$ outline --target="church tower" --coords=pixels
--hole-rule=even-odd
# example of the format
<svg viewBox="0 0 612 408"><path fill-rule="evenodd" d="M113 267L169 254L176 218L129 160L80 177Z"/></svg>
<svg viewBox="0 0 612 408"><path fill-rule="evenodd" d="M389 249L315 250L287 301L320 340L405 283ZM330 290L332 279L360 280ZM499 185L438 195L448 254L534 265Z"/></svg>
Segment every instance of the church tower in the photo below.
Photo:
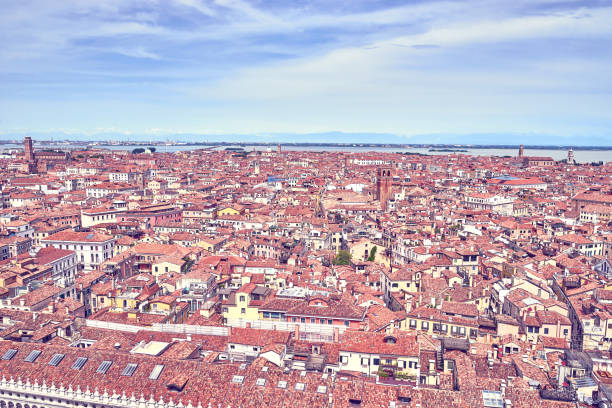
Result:
<svg viewBox="0 0 612 408"><path fill-rule="evenodd" d="M524 156L524 147L522 143L519 148L518 158L523 158Z"/></svg>
<svg viewBox="0 0 612 408"><path fill-rule="evenodd" d="M377 199L379 200L382 210L385 211L387 210L387 203L389 198L391 194L392 180L392 171L391 167L380 167L377 171L377 180L376 184L377 192Z"/></svg>
<svg viewBox="0 0 612 408"><path fill-rule="evenodd" d="M33 144L30 136L26 136L24 140L24 152L25 160L28 162L33 162L34 158Z"/></svg>
<svg viewBox="0 0 612 408"><path fill-rule="evenodd" d="M574 153L572 148L570 148L568 152L567 163L568 164L575 164Z"/></svg>

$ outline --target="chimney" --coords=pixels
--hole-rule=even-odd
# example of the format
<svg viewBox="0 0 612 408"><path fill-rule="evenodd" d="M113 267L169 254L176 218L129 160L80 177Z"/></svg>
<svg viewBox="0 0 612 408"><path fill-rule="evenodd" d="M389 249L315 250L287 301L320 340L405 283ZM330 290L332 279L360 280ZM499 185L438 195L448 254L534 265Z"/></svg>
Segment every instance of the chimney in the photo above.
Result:
<svg viewBox="0 0 612 408"><path fill-rule="evenodd" d="M190 342L192 341L192 337L190 333L187 333L186 336L186 340Z"/></svg>

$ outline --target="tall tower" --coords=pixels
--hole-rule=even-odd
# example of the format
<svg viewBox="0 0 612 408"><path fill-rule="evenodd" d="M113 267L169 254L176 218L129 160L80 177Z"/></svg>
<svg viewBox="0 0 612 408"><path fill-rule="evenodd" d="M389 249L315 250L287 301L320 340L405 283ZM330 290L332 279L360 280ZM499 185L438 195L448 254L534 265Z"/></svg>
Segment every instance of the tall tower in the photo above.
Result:
<svg viewBox="0 0 612 408"><path fill-rule="evenodd" d="M518 158L519 156L519 158L523 158L524 156L524 147L522 143L519 148Z"/></svg>
<svg viewBox="0 0 612 408"><path fill-rule="evenodd" d="M380 167L377 171L377 182L376 186L377 190L377 199L379 200L382 210L385 211L387 210L387 202L389 198L391 193L392 179L392 171L391 167Z"/></svg>
<svg viewBox="0 0 612 408"><path fill-rule="evenodd" d="M24 146L25 160L28 162L33 162L34 160L34 156L33 145L32 140L30 136L26 136L24 140Z"/></svg>
<svg viewBox="0 0 612 408"><path fill-rule="evenodd" d="M568 164L575 164L574 153L572 148L570 148L568 152L567 163Z"/></svg>

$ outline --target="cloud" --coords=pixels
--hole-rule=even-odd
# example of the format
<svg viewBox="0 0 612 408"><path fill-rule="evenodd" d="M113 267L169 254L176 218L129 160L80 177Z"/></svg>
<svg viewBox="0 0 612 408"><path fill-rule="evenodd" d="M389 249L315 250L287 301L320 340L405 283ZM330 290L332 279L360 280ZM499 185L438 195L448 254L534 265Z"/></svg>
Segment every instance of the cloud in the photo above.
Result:
<svg viewBox="0 0 612 408"><path fill-rule="evenodd" d="M475 7L472 1L429 1L398 5L364 0L284 2L237 0L103 0L97 2L26 0L7 4L0 18L0 79L3 90L0 101L5 120L2 126L21 127L33 123L51 128L115 125L122 128L200 129L247 132L353 130L385 131L390 133L487 132L494 130L525 131L533 127L542 133L588 129L602 133L612 129L610 114L605 112L612 86L608 68L612 62L612 9L604 3L538 0L492 0Z"/></svg>

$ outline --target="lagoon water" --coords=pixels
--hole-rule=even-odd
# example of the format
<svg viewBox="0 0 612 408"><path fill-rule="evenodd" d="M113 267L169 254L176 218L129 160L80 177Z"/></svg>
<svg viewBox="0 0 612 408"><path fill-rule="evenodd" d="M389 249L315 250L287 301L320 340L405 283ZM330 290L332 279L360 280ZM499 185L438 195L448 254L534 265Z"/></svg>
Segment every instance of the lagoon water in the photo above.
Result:
<svg viewBox="0 0 612 408"><path fill-rule="evenodd" d="M462 154L480 156L516 156L519 149L493 148L456 148L462 150L467 150L467 152L447 152L429 151L429 148L393 147L387 147L379 146L375 147L353 146L330 146L316 145L304 146L282 145L282 149L286 151L340 151L363 152L373 151L380 152L409 152L432 155ZM587 162L612 161L612 150L574 150L574 156L577 162L583 163ZM542 156L551 157L556 160L567 158L567 151L558 149L525 149L524 154L528 156ZM200 149L208 146L177 145L156 145L157 152L171 152ZM52 148L65 149L84 149L86 144L77 144L63 143L39 145L35 143L35 149L48 149ZM247 151L258 150L262 151L275 150L277 146L229 145L227 146L216 146L216 149L224 149L228 147L242 148ZM90 147L117 150L131 150L145 145L119 145L97 144ZM22 144L5 144L0 146L0 150L16 149L23 148ZM437 149L444 147L433 147Z"/></svg>

